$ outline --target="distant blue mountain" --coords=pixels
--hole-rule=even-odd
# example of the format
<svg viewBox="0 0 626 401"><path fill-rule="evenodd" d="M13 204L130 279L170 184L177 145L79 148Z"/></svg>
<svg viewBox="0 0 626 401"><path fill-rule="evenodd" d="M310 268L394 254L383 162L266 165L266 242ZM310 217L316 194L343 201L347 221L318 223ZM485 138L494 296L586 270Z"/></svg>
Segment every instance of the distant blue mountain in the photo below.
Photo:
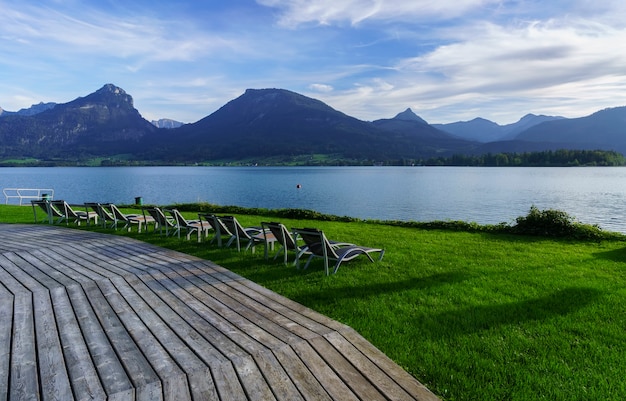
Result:
<svg viewBox="0 0 626 401"><path fill-rule="evenodd" d="M406 110L402 112L397 114L394 118L396 120L413 121L418 122L424 124L428 124L426 121L414 113L411 109L412 108L407 108Z"/></svg>
<svg viewBox="0 0 626 401"><path fill-rule="evenodd" d="M547 121L533 126L518 134L515 139L521 141L547 143L567 143L575 149L591 149L614 150L626 154L626 107L617 107L602 110L585 117Z"/></svg>
<svg viewBox="0 0 626 401"><path fill-rule="evenodd" d="M409 108L392 118L368 122L357 119L332 108L323 102L283 89L250 89L201 120L175 128L161 129L143 118L134 107L132 97L120 88L108 83L96 92L63 104L40 104L19 112L3 113L0 119L0 159L23 157L69 161L123 155L141 163L251 162L286 164L293 163L360 164L384 163L405 164L433 157L508 152L540 151L562 149L587 150L591 149L610 150L626 153L626 106L603 110L586 117L571 119L545 116L527 115L515 123L502 126L482 118L450 124L430 125Z"/></svg>
<svg viewBox="0 0 626 401"><path fill-rule="evenodd" d="M16 112L7 111L0 108L0 117L4 116L15 115L28 116L32 116L48 110L56 106L56 103L51 102L47 103L40 102L39 104L33 105L29 108L23 108Z"/></svg>
<svg viewBox="0 0 626 401"><path fill-rule="evenodd" d="M515 123L505 125L501 125L483 118L476 118L470 121L465 121L446 124L432 124L437 128L461 138L485 143L490 142L512 139L517 135L527 129L542 122L562 119L564 117L557 117L541 115L528 114Z"/></svg>

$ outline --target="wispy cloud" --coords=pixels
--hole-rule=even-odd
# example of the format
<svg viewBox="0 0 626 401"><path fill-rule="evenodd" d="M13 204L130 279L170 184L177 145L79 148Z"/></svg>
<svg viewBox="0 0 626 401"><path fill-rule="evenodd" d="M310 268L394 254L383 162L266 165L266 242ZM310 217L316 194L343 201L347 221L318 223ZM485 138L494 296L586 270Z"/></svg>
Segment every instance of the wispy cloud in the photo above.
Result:
<svg viewBox="0 0 626 401"><path fill-rule="evenodd" d="M148 118L168 117L187 122L197 121L243 93L246 88L281 87L315 97L346 113L367 120L393 116L408 107L432 122L447 122L479 116L508 123L529 112L577 116L606 107L626 104L626 54L620 50L626 39L626 1L556 0L548 2L536 0L342 0L258 0L254 2L171 2L159 0L126 3L116 0L101 3L69 0L0 0L0 106L11 111L42 101L66 102L95 90L107 82L119 85L134 97L137 109Z"/></svg>
<svg viewBox="0 0 626 401"><path fill-rule="evenodd" d="M4 9L0 18L0 35L18 45L27 45L50 57L67 57L77 54L91 54L119 59L130 58L140 58L156 61L192 60L200 56L233 46L228 40L215 33L204 32L183 23L145 17L112 16L95 9L85 8L79 15L71 15L51 8L29 6L22 9Z"/></svg>
<svg viewBox="0 0 626 401"><path fill-rule="evenodd" d="M330 0L256 0L260 4L280 10L280 16L279 23L285 26L294 27L306 23L328 24L349 22L354 25L367 20L409 21L415 22L429 18L449 19L463 15L468 11L490 6L495 7L502 1L498 0L416 0L412 1L400 0L346 0L342 1Z"/></svg>

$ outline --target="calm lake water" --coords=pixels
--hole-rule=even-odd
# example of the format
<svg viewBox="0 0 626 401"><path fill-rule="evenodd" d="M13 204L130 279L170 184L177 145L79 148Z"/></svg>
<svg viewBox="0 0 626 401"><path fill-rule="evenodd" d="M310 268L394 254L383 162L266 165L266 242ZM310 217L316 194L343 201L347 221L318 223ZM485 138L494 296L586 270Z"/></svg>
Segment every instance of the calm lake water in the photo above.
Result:
<svg viewBox="0 0 626 401"><path fill-rule="evenodd" d="M289 208L311 209L322 213L371 219L415 221L458 220L483 224L512 223L519 216L526 215L533 204L541 209L556 209L565 211L583 223L596 224L609 231L626 232L626 168L483 168L461 167L196 167L108 167L104 168L57 167L53 168L0 168L0 188L54 188L56 198L76 204L93 201L123 204L134 203L136 197L142 197L144 203L161 205L204 201L215 204L274 209Z"/></svg>

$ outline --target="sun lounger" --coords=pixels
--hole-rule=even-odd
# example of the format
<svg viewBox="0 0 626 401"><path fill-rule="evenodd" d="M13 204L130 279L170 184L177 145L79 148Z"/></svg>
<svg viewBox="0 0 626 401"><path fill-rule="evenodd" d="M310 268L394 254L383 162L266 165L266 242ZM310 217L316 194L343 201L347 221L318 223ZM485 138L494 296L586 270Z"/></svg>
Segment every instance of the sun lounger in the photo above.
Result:
<svg viewBox="0 0 626 401"><path fill-rule="evenodd" d="M154 223L154 219L150 216L145 216L142 214L126 214L122 213L118 207L114 204L103 205L108 208L113 216L114 221L113 225L116 230L119 224L123 224L122 229L128 229L130 232L133 225L137 225L139 234L142 230L142 227L150 223Z"/></svg>
<svg viewBox="0 0 626 401"><path fill-rule="evenodd" d="M113 228L115 225L115 218L111 212L105 208L102 204L94 202L86 202L84 205L87 211L90 209L98 215L99 221L103 228Z"/></svg>
<svg viewBox="0 0 626 401"><path fill-rule="evenodd" d="M217 242L218 247L222 247L223 244L222 239L224 237L229 239L233 237L233 234L219 217L213 214L208 214L202 213L198 214L201 224L203 224L203 220L207 222L208 226L214 231L214 235L210 242L210 243Z"/></svg>
<svg viewBox="0 0 626 401"><path fill-rule="evenodd" d="M180 239L181 231L185 230L187 240L189 240L192 233L197 233L198 242L201 242L202 237L208 235L209 226L204 226L200 220L186 220L182 215L177 209L169 209L165 212L171 213L170 214L174 220L175 226L174 231L174 235L178 235Z"/></svg>
<svg viewBox="0 0 626 401"><path fill-rule="evenodd" d="M238 251L240 251L242 243L246 245L245 250L252 249L253 253L256 245L267 242L266 241L263 234L263 229L258 227L243 227L234 216L223 216L219 218L227 228L231 236L225 246L229 246L235 242ZM270 234L267 234L268 238Z"/></svg>
<svg viewBox="0 0 626 401"><path fill-rule="evenodd" d="M308 249L306 245L299 245L298 240L299 236L291 234L284 224L276 222L262 222L263 234L266 236L265 239L266 244L265 249L265 258L268 259L268 251L272 242L281 246L274 255L274 261L282 252L284 260L284 264L288 265L288 251L296 251L296 257L294 261L294 266L296 262ZM271 239L267 236L271 234Z"/></svg>
<svg viewBox="0 0 626 401"><path fill-rule="evenodd" d="M308 228L300 229L294 228L293 231L302 237L308 248L307 252L310 256L305 265L304 269L306 269L313 258L322 258L324 261L324 267L327 276L329 273L329 261L336 261L332 274L336 273L340 265L344 261L349 261L361 255L367 256L372 263L374 260L370 254L378 251L379 255L378 261L382 259L384 254L384 249L365 247L353 244L343 243L331 243L326 237L323 231L316 229ZM297 264L299 268L299 259Z"/></svg>
<svg viewBox="0 0 626 401"><path fill-rule="evenodd" d="M70 222L76 223L79 226L82 221L89 222L93 220L96 224L98 219L98 215L94 212L82 211L77 211L72 208L66 201L62 200L53 200L49 202L50 210L51 215L55 215L57 210L61 216L56 218L55 223L59 224L65 221L66 225Z"/></svg>
<svg viewBox="0 0 626 401"><path fill-rule="evenodd" d="M58 219L62 218L63 216L60 211L51 205L49 200L45 199L39 200L31 200L31 204L33 209L35 223L47 223L52 224ZM38 216L37 210L40 211Z"/></svg>
<svg viewBox="0 0 626 401"><path fill-rule="evenodd" d="M165 235L168 236L170 235L170 230L173 234L176 230L176 223L173 217L169 216L166 216L162 209L158 207L145 207L142 209L143 213L148 212L148 215L155 221L154 228L154 233L158 229L160 234L163 234L163 230L165 229Z"/></svg>

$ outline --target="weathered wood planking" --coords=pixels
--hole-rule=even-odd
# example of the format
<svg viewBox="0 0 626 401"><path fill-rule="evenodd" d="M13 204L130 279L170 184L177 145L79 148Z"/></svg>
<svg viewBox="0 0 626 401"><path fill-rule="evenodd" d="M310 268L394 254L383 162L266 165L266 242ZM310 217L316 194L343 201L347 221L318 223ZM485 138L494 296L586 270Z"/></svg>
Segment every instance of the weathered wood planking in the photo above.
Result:
<svg viewBox="0 0 626 401"><path fill-rule="evenodd" d="M11 399L80 400L104 399L117 400L438 400L432 393L349 327L317 313L251 282L211 262L123 237L45 225L0 225L0 401Z"/></svg>

